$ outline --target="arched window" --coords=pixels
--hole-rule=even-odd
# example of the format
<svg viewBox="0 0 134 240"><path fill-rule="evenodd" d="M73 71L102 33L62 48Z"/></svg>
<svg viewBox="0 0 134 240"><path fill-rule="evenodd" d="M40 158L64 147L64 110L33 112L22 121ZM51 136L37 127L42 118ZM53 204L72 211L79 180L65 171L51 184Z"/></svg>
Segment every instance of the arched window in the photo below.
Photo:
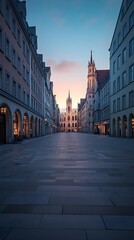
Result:
<svg viewBox="0 0 134 240"><path fill-rule="evenodd" d="M72 116L72 121L74 121L74 116Z"/></svg>
<svg viewBox="0 0 134 240"><path fill-rule="evenodd" d="M70 127L70 123L68 123L68 127Z"/></svg>
<svg viewBox="0 0 134 240"><path fill-rule="evenodd" d="M70 121L70 116L68 116L68 121Z"/></svg>
<svg viewBox="0 0 134 240"><path fill-rule="evenodd" d="M70 114L70 106L68 106L68 111Z"/></svg>

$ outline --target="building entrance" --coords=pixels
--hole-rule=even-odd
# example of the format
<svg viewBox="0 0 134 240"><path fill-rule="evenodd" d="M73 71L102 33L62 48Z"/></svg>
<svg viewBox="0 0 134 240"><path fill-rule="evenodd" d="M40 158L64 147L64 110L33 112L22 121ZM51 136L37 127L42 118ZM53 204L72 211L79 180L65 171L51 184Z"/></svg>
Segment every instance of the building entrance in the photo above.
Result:
<svg viewBox="0 0 134 240"><path fill-rule="evenodd" d="M6 143L6 115L3 113L0 113L0 139L0 143ZM2 108L1 107L0 112L1 112Z"/></svg>

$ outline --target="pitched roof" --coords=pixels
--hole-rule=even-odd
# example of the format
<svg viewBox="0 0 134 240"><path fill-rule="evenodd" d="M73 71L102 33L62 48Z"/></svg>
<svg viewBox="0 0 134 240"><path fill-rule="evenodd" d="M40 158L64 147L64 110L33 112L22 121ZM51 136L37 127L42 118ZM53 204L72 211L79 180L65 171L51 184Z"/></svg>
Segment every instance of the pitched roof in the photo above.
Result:
<svg viewBox="0 0 134 240"><path fill-rule="evenodd" d="M97 81L99 85L101 84L109 73L109 70L96 70L97 75L96 78L97 76Z"/></svg>

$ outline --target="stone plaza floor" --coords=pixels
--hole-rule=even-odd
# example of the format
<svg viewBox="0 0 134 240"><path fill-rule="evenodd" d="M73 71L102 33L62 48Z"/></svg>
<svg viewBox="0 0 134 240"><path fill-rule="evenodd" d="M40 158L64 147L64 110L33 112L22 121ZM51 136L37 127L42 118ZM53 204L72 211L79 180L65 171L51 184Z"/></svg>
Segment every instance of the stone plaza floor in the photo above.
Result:
<svg viewBox="0 0 134 240"><path fill-rule="evenodd" d="M97 240L134 240L134 139L127 139L113 138L106 136L76 133L59 133L39 138L24 140L21 144L1 145L0 148L0 240Z"/></svg>

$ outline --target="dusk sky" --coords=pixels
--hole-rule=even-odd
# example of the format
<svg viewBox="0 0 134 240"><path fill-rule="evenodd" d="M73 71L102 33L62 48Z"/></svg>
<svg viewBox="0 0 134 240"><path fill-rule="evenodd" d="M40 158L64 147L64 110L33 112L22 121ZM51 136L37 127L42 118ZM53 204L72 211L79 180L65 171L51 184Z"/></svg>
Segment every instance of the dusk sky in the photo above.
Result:
<svg viewBox="0 0 134 240"><path fill-rule="evenodd" d="M76 108L80 98L85 98L87 82L87 70L88 62L90 59L90 51L92 50L95 63L97 69L109 69L109 48L116 23L122 0L45 0L26 0L27 10L27 20L30 26L36 26L36 30L38 38L38 53L42 53L46 66L51 66L51 81L53 81L54 87L54 94L56 94L56 99L61 109L66 107L66 100L69 89L70 91L74 108Z"/></svg>

